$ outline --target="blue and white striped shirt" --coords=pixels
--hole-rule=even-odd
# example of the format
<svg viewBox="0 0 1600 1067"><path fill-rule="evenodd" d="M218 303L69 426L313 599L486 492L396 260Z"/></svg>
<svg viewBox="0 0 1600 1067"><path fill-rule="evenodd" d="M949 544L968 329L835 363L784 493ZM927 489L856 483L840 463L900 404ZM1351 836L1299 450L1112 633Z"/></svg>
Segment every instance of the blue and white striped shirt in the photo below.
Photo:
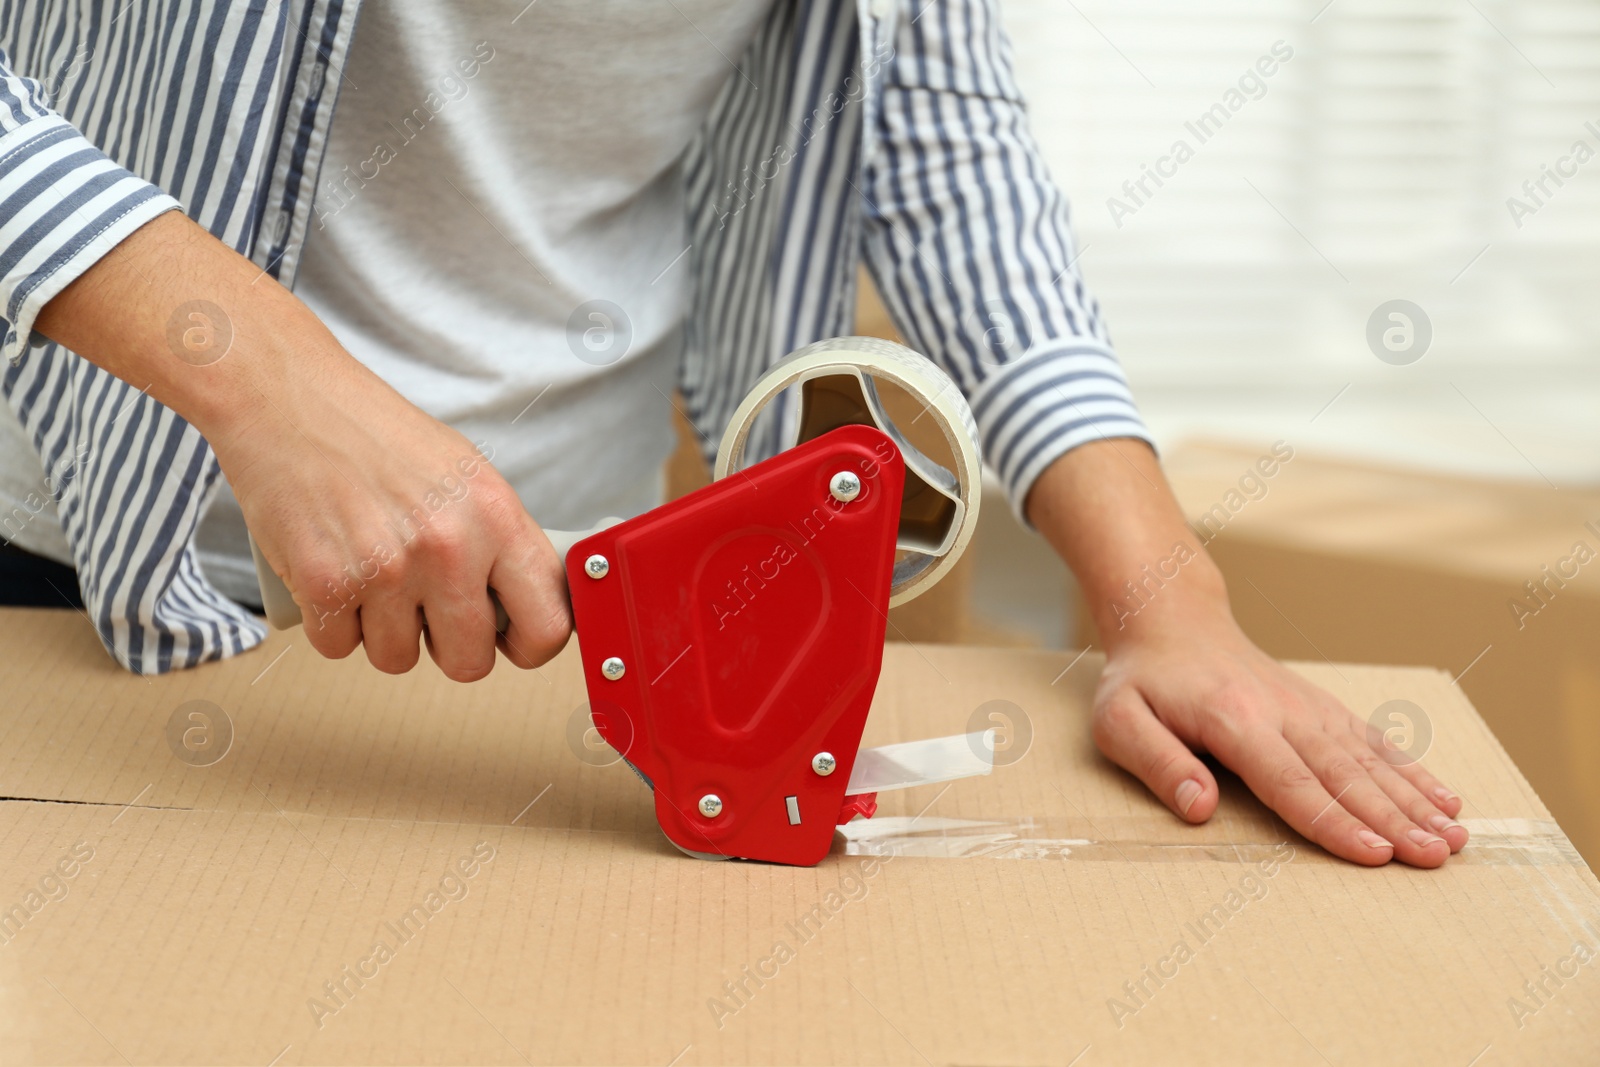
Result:
<svg viewBox="0 0 1600 1067"><path fill-rule="evenodd" d="M1071 447L1108 436L1148 439L1095 302L1074 270L1066 207L1031 137L994 0L780 0L726 84L686 159L694 293L680 390L702 439L715 443L737 403L772 362L801 345L850 331L857 265L865 260L907 342L942 365L971 400L986 462L1000 475L1018 512L1036 476ZM262 640L262 623L216 592L200 573L192 538L221 471L203 437L170 409L31 330L39 309L132 231L175 208L292 287L359 0L135 0L119 5L0 0L0 288L4 392L42 458L90 615L110 653L130 670L153 674L237 653Z"/></svg>

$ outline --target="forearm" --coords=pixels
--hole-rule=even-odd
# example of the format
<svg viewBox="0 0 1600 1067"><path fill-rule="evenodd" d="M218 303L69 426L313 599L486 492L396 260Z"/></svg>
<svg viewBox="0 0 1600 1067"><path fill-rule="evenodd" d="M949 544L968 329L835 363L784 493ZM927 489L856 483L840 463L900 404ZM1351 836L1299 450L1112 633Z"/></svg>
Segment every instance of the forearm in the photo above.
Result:
<svg viewBox="0 0 1600 1067"><path fill-rule="evenodd" d="M1164 627L1194 621L1197 613L1228 618L1227 592L1221 574L1186 521L1150 447L1136 439L1114 438L1083 445L1062 455L1036 480L1026 503L1029 519L1071 567L1079 582L1104 646L1108 648Z"/></svg>
<svg viewBox="0 0 1600 1067"><path fill-rule="evenodd" d="M35 320L35 329L177 411L207 435L239 429L272 410L273 400L289 391L292 381L307 386L338 360L353 364L308 308L253 263L226 246L180 212L171 211L142 226L50 301Z"/></svg>

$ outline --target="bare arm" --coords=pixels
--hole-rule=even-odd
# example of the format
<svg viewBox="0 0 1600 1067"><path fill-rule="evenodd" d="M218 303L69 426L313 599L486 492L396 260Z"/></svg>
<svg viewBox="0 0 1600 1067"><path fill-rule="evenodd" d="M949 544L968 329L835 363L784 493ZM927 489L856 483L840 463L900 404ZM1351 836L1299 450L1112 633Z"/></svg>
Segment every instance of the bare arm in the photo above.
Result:
<svg viewBox="0 0 1600 1067"><path fill-rule="evenodd" d="M533 667L558 651L571 631L562 575L554 550L507 485L466 438L420 411L348 354L307 307L269 276L178 212L169 212L138 229L48 303L34 328L166 404L200 430L214 449L255 538L302 608L310 641L321 654L340 658L364 643L373 664L395 674L415 665L425 620L430 651L445 673L459 681L479 678L492 668L497 637L488 589L496 590L512 621L501 646L518 666Z"/></svg>
<svg viewBox="0 0 1600 1067"><path fill-rule="evenodd" d="M1436 867L1466 843L1467 831L1453 820L1463 802L1418 764L1388 759L1369 744L1364 724L1329 694L1278 664L1249 642L1233 620L1222 576L1185 520L1152 451L1139 440L1113 439L1088 444L1064 454L1036 481L1028 500L1028 516L1073 569L1091 608L1109 660L1096 696L1095 738L1107 756L1141 779L1173 811L1192 823L1208 820L1219 802L1216 780L1194 751L1209 751L1299 832L1345 860L1376 866L1395 857L1417 867Z"/></svg>

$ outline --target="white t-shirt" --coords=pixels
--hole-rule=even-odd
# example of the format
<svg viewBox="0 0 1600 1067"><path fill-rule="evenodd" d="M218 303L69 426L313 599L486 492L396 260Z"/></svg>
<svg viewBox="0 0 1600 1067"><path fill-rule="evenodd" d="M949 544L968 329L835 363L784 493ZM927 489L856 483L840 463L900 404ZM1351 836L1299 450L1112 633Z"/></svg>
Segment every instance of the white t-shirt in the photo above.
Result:
<svg viewBox="0 0 1600 1067"><path fill-rule="evenodd" d="M581 528L608 514L631 516L660 503L662 467L674 444L671 401L680 361L689 279L681 156L768 10L771 0L674 0L673 4L591 0L456 4L442 0L367 0L346 67L295 290L349 351L420 407L483 446L537 521L557 529ZM252 601L258 596L238 504L225 487L200 530L201 560L209 578L228 595Z"/></svg>

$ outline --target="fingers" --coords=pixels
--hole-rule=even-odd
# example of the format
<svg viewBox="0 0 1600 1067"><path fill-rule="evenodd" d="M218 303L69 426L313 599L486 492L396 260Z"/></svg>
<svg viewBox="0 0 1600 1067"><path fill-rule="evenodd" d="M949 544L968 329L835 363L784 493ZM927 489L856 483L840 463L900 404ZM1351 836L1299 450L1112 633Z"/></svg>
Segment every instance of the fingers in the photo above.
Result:
<svg viewBox="0 0 1600 1067"><path fill-rule="evenodd" d="M1337 856L1362 865L1377 866L1388 862L1396 854L1394 845L1345 809L1281 733L1265 725L1240 731L1229 731L1210 744L1214 753L1234 770L1261 800L1280 815L1294 830ZM1345 792L1343 783L1336 790Z"/></svg>
<svg viewBox="0 0 1600 1067"><path fill-rule="evenodd" d="M1214 777L1201 761L1159 720L1134 689L1125 688L1115 693L1097 712L1094 724L1095 741L1106 756L1137 777L1179 816L1192 823L1205 822L1216 810L1219 794Z"/></svg>
<svg viewBox="0 0 1600 1067"><path fill-rule="evenodd" d="M402 674L412 669L418 662L423 619L414 597L401 591L371 595L353 612L359 619L361 635L369 662L377 669L387 674Z"/></svg>
<svg viewBox="0 0 1600 1067"><path fill-rule="evenodd" d="M1368 732L1352 715L1352 735L1357 744L1371 748L1376 751L1393 770L1442 813L1453 820L1458 817L1464 805L1462 799L1423 767L1420 763L1391 748L1381 747L1381 737L1375 745Z"/></svg>
<svg viewBox="0 0 1600 1067"><path fill-rule="evenodd" d="M370 663L386 673L403 673L417 665L422 638L440 669L451 679L473 682L492 671L497 643L517 666L532 668L548 660L563 648L572 628L562 561L514 492L485 460L454 458L467 444L459 435L410 408L412 435L400 435L381 454L347 456L349 469L360 472L363 492L318 496L330 506L320 510L273 506L287 490L271 481L239 496L252 527L277 534L258 543L280 543L294 581L286 582L302 612L311 644L323 655L339 659L364 643ZM363 451L368 437L356 431L326 442L337 452ZM509 618L505 635L498 636L492 592L497 592ZM306 495L304 471L296 467L291 495ZM282 468L245 464L239 470L282 474Z"/></svg>
<svg viewBox="0 0 1600 1067"><path fill-rule="evenodd" d="M1370 771L1374 780L1396 806L1416 825L1443 838L1452 854L1458 852L1467 842L1469 835L1466 828L1442 811L1435 801L1431 801L1393 767L1381 762Z"/></svg>
<svg viewBox="0 0 1600 1067"><path fill-rule="evenodd" d="M435 589L423 606L426 623L424 634L430 655L446 676L458 682L476 681L489 674L494 665L496 644L495 615L486 583L481 580L473 584L476 595L449 582L444 590Z"/></svg>
<svg viewBox="0 0 1600 1067"><path fill-rule="evenodd" d="M1467 843L1468 831L1454 819L1464 805L1461 798L1445 787L1418 763L1389 748L1379 748L1373 745L1368 731L1361 729L1352 716L1352 730L1341 739L1347 751L1366 767L1374 780L1413 823L1444 838L1454 854Z"/></svg>
<svg viewBox="0 0 1600 1067"><path fill-rule="evenodd" d="M537 667L555 656L564 646L572 631L572 621L562 562L544 534L529 519L525 535L497 560L489 575L488 584L495 592L509 620L509 626L499 640L499 646L511 662L523 670ZM492 608L489 615L491 633L494 619Z"/></svg>
<svg viewBox="0 0 1600 1067"><path fill-rule="evenodd" d="M1326 789L1333 794L1341 807L1394 846L1395 857L1412 866L1429 868L1439 866L1449 857L1451 849L1447 840L1425 827L1428 815L1440 814L1429 805L1426 814L1418 807L1420 821L1414 821L1379 784L1374 775L1389 769L1379 756L1368 749L1353 753L1319 726L1286 732L1286 738Z"/></svg>
<svg viewBox="0 0 1600 1067"><path fill-rule="evenodd" d="M310 644L320 655L332 659L343 659L363 643L357 607L338 596L336 587L331 579L310 579L302 586L293 581L285 581L302 613L303 625Z"/></svg>
<svg viewBox="0 0 1600 1067"><path fill-rule="evenodd" d="M382 561L358 580L339 570L346 582L322 582L331 592L322 598L297 594L313 646L324 655L338 659L364 644L371 664L385 673L403 674L417 665L422 639L442 672L455 681L472 682L491 673L497 645L521 668L538 667L561 650L572 630L564 576L547 537L517 508L521 521L498 544L510 544L501 559L521 559L523 563L504 562L491 569L462 530L428 529L402 552L391 549L375 556ZM495 585L511 621L505 636L497 635L495 604L489 592ZM491 532L475 544L497 544Z"/></svg>

